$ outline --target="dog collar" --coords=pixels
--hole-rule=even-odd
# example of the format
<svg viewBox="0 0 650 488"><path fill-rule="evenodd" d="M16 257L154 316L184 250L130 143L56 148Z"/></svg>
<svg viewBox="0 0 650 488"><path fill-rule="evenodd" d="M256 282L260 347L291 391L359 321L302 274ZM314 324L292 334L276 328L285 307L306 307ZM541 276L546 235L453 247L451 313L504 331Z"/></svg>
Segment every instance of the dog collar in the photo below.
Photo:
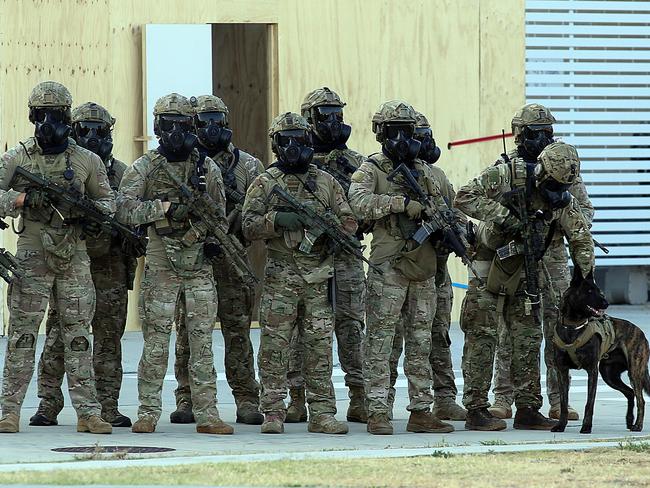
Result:
<svg viewBox="0 0 650 488"><path fill-rule="evenodd" d="M561 323L562 327L568 329L579 330L585 327L589 323L589 319L585 319L585 321L579 325L577 326L569 326L565 325L564 321Z"/></svg>

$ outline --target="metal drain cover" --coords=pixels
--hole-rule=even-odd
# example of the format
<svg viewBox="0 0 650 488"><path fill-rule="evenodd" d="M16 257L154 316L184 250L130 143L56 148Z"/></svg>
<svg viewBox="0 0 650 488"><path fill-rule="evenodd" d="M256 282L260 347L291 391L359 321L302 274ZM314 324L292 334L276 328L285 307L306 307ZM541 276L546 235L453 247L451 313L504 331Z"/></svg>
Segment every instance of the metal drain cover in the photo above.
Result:
<svg viewBox="0 0 650 488"><path fill-rule="evenodd" d="M122 453L143 454L152 453L158 453L176 451L172 448L160 447L134 446L82 446L78 447L68 447L56 448L50 449L55 452L74 453L95 453L99 454Z"/></svg>

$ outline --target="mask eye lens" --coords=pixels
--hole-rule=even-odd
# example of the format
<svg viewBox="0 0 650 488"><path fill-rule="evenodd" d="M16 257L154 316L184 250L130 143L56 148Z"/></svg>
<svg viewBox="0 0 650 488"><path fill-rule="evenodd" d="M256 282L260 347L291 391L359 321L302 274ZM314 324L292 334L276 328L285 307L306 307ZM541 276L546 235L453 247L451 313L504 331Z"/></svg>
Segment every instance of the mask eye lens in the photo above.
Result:
<svg viewBox="0 0 650 488"><path fill-rule="evenodd" d="M333 118L339 121L343 121L343 111L341 107L335 106L321 106L316 108L316 116L319 121L325 121L331 118Z"/></svg>
<svg viewBox="0 0 650 488"><path fill-rule="evenodd" d="M276 140L277 144L281 147L285 147L289 145L292 140L293 140L295 144L303 145L307 146L310 145L310 140L309 135L306 131L300 130L286 130L279 132L276 136Z"/></svg>
<svg viewBox="0 0 650 488"><path fill-rule="evenodd" d="M420 141L424 141L428 139L433 139L431 129L427 128L416 128L413 137L418 140Z"/></svg>
<svg viewBox="0 0 650 488"><path fill-rule="evenodd" d="M385 129L385 136L389 139L397 139L402 132L403 137L409 138L413 137L414 131L414 126L407 124L401 124L399 125L386 125L384 131Z"/></svg>
<svg viewBox="0 0 650 488"><path fill-rule="evenodd" d="M161 130L165 132L169 132L173 131L175 126L178 126L179 129L183 131L188 132L192 130L192 121L191 117L189 117L178 115L162 115L164 116L159 116L158 123Z"/></svg>
<svg viewBox="0 0 650 488"><path fill-rule="evenodd" d="M34 109L33 113L33 117L35 121L40 122L44 122L49 115L50 120L54 122L61 122L65 119L65 115L64 111L57 109L43 108L38 109Z"/></svg>
<svg viewBox="0 0 650 488"><path fill-rule="evenodd" d="M110 126L104 123L98 122L80 122L75 124L75 133L80 137L88 137L94 130L95 135L100 138L105 138L111 134Z"/></svg>
<svg viewBox="0 0 650 488"><path fill-rule="evenodd" d="M207 112L203 113L197 114L194 121L197 128L204 128L213 123L222 127L226 127L226 114L222 112Z"/></svg>

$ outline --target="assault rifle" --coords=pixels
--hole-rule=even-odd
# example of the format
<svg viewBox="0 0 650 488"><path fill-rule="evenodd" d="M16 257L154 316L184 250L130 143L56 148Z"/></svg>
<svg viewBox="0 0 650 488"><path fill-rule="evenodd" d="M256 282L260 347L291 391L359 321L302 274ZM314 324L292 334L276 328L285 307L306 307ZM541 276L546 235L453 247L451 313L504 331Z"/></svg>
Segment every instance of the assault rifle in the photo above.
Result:
<svg viewBox="0 0 650 488"><path fill-rule="evenodd" d="M359 241L341 229L339 223L335 221L326 213L320 213L299 201L289 193L278 185L275 185L266 199L267 204L274 195L284 201L289 210L296 213L305 227L304 237L299 247L300 252L309 253L318 239L322 236L326 237L333 253L339 250L345 252L366 263L371 268L377 272L383 274L381 269L369 261L363 254L363 248Z"/></svg>
<svg viewBox="0 0 650 488"><path fill-rule="evenodd" d="M215 239L236 272L241 277L248 283L252 285L258 282L246 259L246 250L239 240L233 234L228 234L219 226L220 214L219 207L206 191L194 190L187 186L183 181L170 171L167 165L163 165L166 172L180 191L184 202L190 209L191 215L199 220L206 229L208 234Z"/></svg>
<svg viewBox="0 0 650 488"><path fill-rule="evenodd" d="M34 174L19 165L15 170L13 180L18 176L28 181L28 186L36 188L43 192L52 203L54 208L58 205L78 211L82 216L82 220L98 225L102 232L117 236L122 239L122 244L125 250L135 257L139 257L145 255L148 239L145 235L121 223L114 218L107 215L97 208L94 202L74 187L67 188Z"/></svg>
<svg viewBox="0 0 650 488"><path fill-rule="evenodd" d="M464 230L459 224L453 211L446 201L444 206L439 206L432 202L429 195L425 193L408 167L403 163L388 174L387 180L405 186L414 194L414 198L422 205L426 216L421 225L411 238L421 245L435 233L441 233L441 243L456 255L472 272L483 285L483 281L474 267L473 262L467 253L468 244L466 239ZM403 181L394 181L397 175L402 175Z"/></svg>
<svg viewBox="0 0 650 488"><path fill-rule="evenodd" d="M3 248L0 248L0 277L6 281L9 285L13 280L15 278L21 278L22 274L18 268L18 264L14 256L10 252Z"/></svg>

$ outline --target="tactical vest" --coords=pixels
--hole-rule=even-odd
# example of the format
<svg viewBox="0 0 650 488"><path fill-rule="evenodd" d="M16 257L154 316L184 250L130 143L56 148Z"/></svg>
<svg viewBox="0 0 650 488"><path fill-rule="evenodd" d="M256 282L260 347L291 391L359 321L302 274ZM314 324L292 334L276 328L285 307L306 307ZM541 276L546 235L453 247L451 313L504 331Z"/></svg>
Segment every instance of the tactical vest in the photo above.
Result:
<svg viewBox="0 0 650 488"><path fill-rule="evenodd" d="M612 319L606 315L600 318L589 320L582 332L573 343L567 344L560 338L557 332L557 326L554 330L553 343L560 349L567 352L571 360L579 370L583 368L577 356L576 351L585 345L595 335L599 335L601 342L599 353L599 360L605 359L609 353L616 345L616 335Z"/></svg>

